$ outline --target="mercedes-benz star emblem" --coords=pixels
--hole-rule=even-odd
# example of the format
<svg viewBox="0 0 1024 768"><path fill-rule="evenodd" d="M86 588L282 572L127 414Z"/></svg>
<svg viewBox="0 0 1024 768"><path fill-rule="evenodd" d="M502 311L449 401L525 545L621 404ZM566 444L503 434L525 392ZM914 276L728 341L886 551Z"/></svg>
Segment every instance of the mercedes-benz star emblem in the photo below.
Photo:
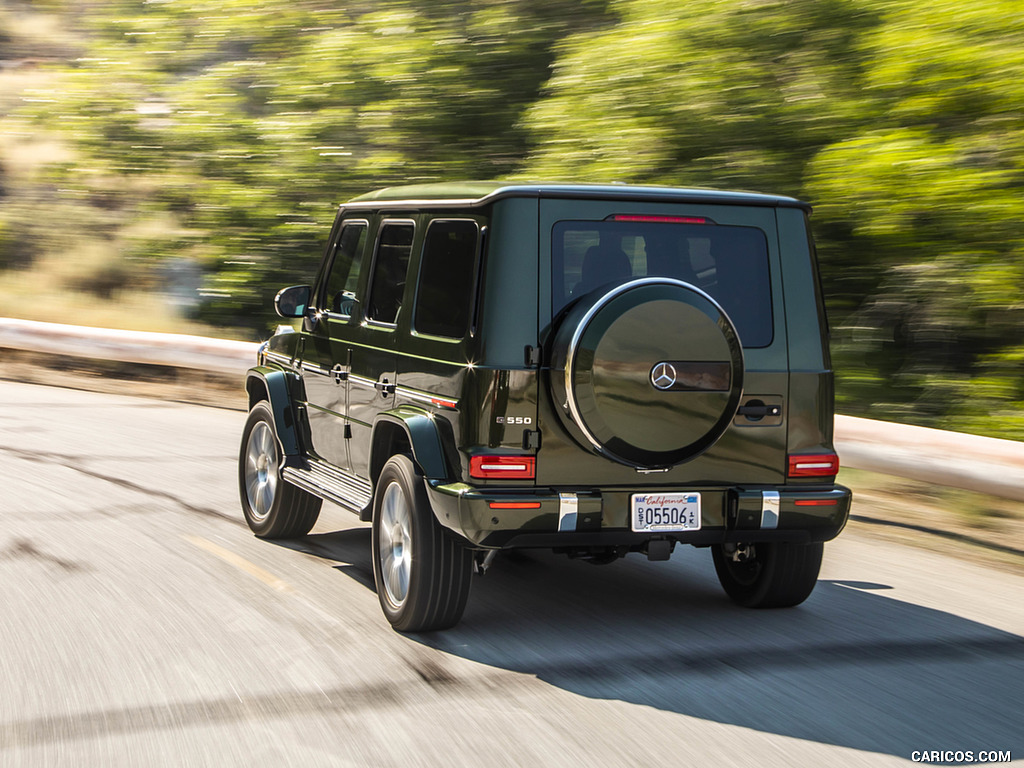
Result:
<svg viewBox="0 0 1024 768"><path fill-rule="evenodd" d="M676 384L677 376L677 372L673 365L667 362L660 362L653 367L650 376L652 384L656 389L663 390L669 390Z"/></svg>

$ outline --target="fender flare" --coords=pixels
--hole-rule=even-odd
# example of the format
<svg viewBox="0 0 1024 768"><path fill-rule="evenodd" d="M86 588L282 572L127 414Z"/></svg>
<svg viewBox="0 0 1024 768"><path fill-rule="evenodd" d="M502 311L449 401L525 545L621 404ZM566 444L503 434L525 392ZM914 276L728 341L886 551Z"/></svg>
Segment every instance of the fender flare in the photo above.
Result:
<svg viewBox="0 0 1024 768"><path fill-rule="evenodd" d="M294 387L301 387L301 379L295 374L282 370L265 366L257 366L247 371L245 384L248 395L250 409L258 400L267 400L273 413L276 431L283 453L287 456L297 456L303 453L303 434L302 423L294 404L293 395Z"/></svg>
<svg viewBox="0 0 1024 768"><path fill-rule="evenodd" d="M371 475L374 482L391 454L394 436L392 430L398 429L403 431L414 461L418 466L427 480L445 481L454 476L443 433L450 430L450 423L446 420L437 418L434 414L416 406L404 405L378 415L373 425L371 439Z"/></svg>

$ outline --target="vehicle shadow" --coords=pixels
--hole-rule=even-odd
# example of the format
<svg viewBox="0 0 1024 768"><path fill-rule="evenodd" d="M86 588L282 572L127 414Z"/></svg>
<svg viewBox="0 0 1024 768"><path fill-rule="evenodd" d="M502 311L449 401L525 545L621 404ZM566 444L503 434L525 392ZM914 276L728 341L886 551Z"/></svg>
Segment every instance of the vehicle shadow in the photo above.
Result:
<svg viewBox="0 0 1024 768"><path fill-rule="evenodd" d="M425 645L498 668L532 675L555 686L588 697L619 700L702 719L800 739L908 758L915 749L1020 749L1019 714L1024 703L1024 638L949 614L888 598L889 585L860 581L820 581L812 597L798 609L753 611L732 606L715 579L708 551L683 550L668 563L652 563L636 558L601 567L540 552L502 557L488 576L477 580L464 621L451 631L414 636Z"/></svg>
<svg viewBox="0 0 1024 768"><path fill-rule="evenodd" d="M289 539L267 540L282 547L338 563L332 567L376 593L370 550L371 546L370 529L365 527L310 534L301 538Z"/></svg>
<svg viewBox="0 0 1024 768"><path fill-rule="evenodd" d="M559 688L591 698L615 700L768 733L906 758L919 749L1020 749L1019 714L1024 708L1024 638L944 612L892 599L892 586L865 580L820 580L810 599L797 609L753 611L732 606L719 588L708 551L683 548L667 563L651 563L634 555L608 566L597 566L541 551L503 552L486 576L476 579L463 622L448 631L408 636L425 646L499 669L530 675ZM313 535L277 544L337 563L336 569L374 591L367 527Z"/></svg>

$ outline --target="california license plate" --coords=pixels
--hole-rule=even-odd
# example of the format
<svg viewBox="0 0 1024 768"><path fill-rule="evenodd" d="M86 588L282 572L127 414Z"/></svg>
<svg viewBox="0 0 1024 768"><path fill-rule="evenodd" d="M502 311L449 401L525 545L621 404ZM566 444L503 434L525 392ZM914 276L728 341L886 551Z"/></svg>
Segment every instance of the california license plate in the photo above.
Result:
<svg viewBox="0 0 1024 768"><path fill-rule="evenodd" d="M658 493L632 494L631 499L631 527L634 532L671 532L699 530L701 526L701 500L700 493L691 492L670 494Z"/></svg>

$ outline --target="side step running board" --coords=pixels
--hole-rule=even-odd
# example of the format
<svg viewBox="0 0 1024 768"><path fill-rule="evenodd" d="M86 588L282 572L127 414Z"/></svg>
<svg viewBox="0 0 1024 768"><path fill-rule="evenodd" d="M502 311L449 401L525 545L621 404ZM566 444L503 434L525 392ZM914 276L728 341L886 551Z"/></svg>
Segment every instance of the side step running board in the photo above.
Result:
<svg viewBox="0 0 1024 768"><path fill-rule="evenodd" d="M281 474L286 481L304 490L341 506L359 515L361 519L368 519L367 514L372 498L373 490L370 482L345 471L315 459L309 461L307 467L285 466Z"/></svg>

